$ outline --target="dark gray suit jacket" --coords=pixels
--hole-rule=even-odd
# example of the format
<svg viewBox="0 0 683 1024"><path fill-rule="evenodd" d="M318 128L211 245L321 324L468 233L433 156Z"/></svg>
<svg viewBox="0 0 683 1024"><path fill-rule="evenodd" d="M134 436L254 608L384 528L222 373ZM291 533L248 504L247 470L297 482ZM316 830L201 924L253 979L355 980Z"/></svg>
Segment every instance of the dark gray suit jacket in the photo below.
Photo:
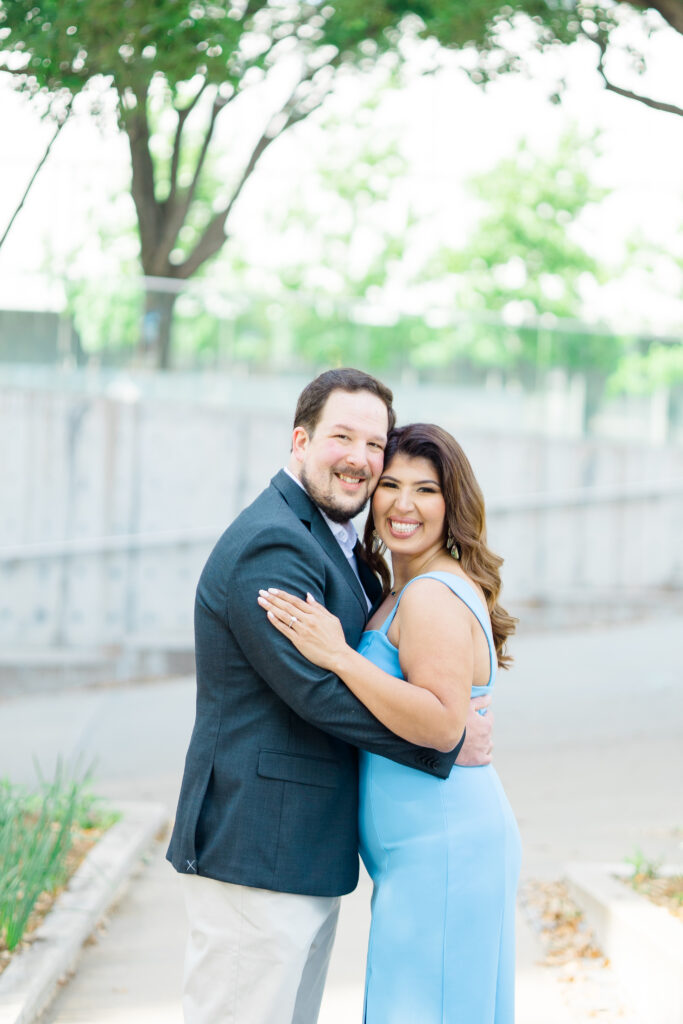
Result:
<svg viewBox="0 0 683 1024"><path fill-rule="evenodd" d="M339 895L353 890L358 880L357 829L357 746L443 778L448 775L458 750L447 755L408 744L379 723L336 676L310 663L267 620L257 601L258 589L277 586L305 598L307 590L341 620L348 643L356 647L367 620L367 604L355 574L320 513L306 493L282 470L267 489L225 531L208 559L197 588L195 614L197 681L196 719L186 759L176 820L167 857L177 870L272 890L318 895ZM379 583L361 562L370 600L379 598Z"/></svg>

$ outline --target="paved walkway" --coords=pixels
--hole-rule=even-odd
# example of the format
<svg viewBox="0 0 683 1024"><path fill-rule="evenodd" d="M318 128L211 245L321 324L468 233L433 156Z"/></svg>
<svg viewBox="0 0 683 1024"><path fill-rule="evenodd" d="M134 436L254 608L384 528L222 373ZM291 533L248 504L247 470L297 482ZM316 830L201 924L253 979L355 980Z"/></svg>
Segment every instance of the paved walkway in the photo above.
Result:
<svg viewBox="0 0 683 1024"><path fill-rule="evenodd" d="M640 849L648 858L681 859L683 818L678 781L683 775L683 700L679 664L681 619L674 617L591 631L558 631L518 637L514 645L516 668L499 676L496 700L496 763L518 817L525 847L524 877L558 878L567 859L620 860ZM59 754L93 769L96 790L110 797L160 800L173 810L193 715L194 685L190 678L0 699L0 774L29 783L35 781L34 756L48 774ZM94 942L86 949L78 971L43 1019L48 1024L182 1024L179 996L185 925L175 877L158 847ZM609 969L580 968L578 973L539 966L540 950L535 936L520 915L518 971L518 1024L646 1024L630 1015ZM368 923L369 884L365 876L356 892L345 899L320 1024L350 1024L361 1019L364 946Z"/></svg>

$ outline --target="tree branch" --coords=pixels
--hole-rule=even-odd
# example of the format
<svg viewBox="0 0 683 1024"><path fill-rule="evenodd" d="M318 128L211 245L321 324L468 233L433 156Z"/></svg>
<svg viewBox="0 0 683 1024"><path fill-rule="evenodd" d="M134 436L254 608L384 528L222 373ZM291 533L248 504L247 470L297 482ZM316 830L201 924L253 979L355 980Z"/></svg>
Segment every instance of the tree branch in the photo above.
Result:
<svg viewBox="0 0 683 1024"><path fill-rule="evenodd" d="M185 194L183 205L184 209L183 215L183 219L194 197L205 161L218 116L236 94L233 92L233 96L227 99L221 99L217 96L214 102L209 123L196 164L193 176L192 181Z"/></svg>
<svg viewBox="0 0 683 1024"><path fill-rule="evenodd" d="M297 110L294 98L300 86L314 77L315 71L311 71L298 81L290 96L279 112L271 118L270 122L258 141L231 198L224 211L224 221L227 219L243 187L255 168L256 164L270 144L292 126L307 117L315 110L319 108L330 91L330 87L322 91L317 101L304 111ZM271 127L283 114L287 114L285 122L276 132L271 132Z"/></svg>
<svg viewBox="0 0 683 1024"><path fill-rule="evenodd" d="M62 118L58 121L56 129L46 147L42 157L36 167L17 206L12 215L0 240L0 248L2 247L17 217L25 204L30 191L40 171L45 163L56 140L69 118L72 112L74 97L72 95L68 102L65 112Z"/></svg>
<svg viewBox="0 0 683 1024"><path fill-rule="evenodd" d="M149 147L150 135L146 109L147 94L144 90L136 94L137 106L132 112L124 112L123 125L128 136L131 154L132 176L131 190L137 213L140 233L142 270L148 275L165 274L166 268L159 267L156 259L161 220L161 210L155 194L154 167ZM119 91L120 103L123 110L123 96Z"/></svg>
<svg viewBox="0 0 683 1024"><path fill-rule="evenodd" d="M329 88L322 92L315 104L304 111L296 107L294 98L299 87L305 82L311 80L315 72L311 71L299 80L287 101L277 114L273 116L254 147L238 183L228 203L212 217L198 242L184 263L178 265L175 271L178 277L186 280L207 260L218 252L227 238L225 224L239 195L263 154L271 144L288 129L306 117L320 106L329 92ZM272 126L283 114L287 114L286 120L277 131L272 131Z"/></svg>
<svg viewBox="0 0 683 1024"><path fill-rule="evenodd" d="M227 238L225 224L245 184L253 172L258 162L269 146L287 130L319 108L331 90L331 83L321 90L315 102L304 109L297 105L296 95L301 86L315 77L318 69L310 69L307 73L300 77L286 101L278 112L272 116L253 149L243 172L228 203L211 218L201 237L188 257L183 263L174 268L174 275L182 279L187 279L207 260L218 252ZM341 55L337 55L327 66L337 67L341 61ZM285 114L285 120L277 130L272 129Z"/></svg>
<svg viewBox="0 0 683 1024"><path fill-rule="evenodd" d="M655 109L674 114L679 116L683 116L683 109L675 105L653 99L615 85L608 80L604 73L599 69L604 82L606 89L628 99L634 100L645 105L650 108Z"/></svg>
<svg viewBox="0 0 683 1024"><path fill-rule="evenodd" d="M164 222L162 228L162 233L158 243L157 262L167 261L186 218L195 195L214 131L217 118L220 113L234 97L234 92L231 97L222 100L218 95L214 101L210 119L197 160L192 180L188 188L180 195L176 194L172 202L170 197L163 205Z"/></svg>
<svg viewBox="0 0 683 1024"><path fill-rule="evenodd" d="M583 28L579 31L598 47L599 57L597 68L607 90L626 98L640 103L648 107L677 115L683 117L683 108L642 95L614 84L608 79L604 67L604 62L607 51L607 43L604 37L592 35Z"/></svg>
<svg viewBox="0 0 683 1024"><path fill-rule="evenodd" d="M174 268L173 275L181 279L186 279L192 276L200 266L221 249L227 238L225 230L225 211L220 211L213 216L204 230L199 240L185 261Z"/></svg>
<svg viewBox="0 0 683 1024"><path fill-rule="evenodd" d="M174 139L173 149L170 172L170 189L166 204L172 207L174 203L177 189L177 177L179 165L183 130L187 119L199 100L206 88L208 83L206 78L200 88L189 104L184 108L177 111L178 115L178 122Z"/></svg>

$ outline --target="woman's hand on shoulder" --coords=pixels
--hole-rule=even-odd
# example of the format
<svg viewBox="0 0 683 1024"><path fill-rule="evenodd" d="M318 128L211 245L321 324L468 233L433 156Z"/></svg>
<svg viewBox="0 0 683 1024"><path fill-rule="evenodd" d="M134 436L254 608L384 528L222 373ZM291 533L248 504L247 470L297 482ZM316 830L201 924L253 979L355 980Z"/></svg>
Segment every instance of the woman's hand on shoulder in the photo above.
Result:
<svg viewBox="0 0 683 1024"><path fill-rule="evenodd" d="M293 643L296 648L310 661L324 669L337 672L345 654L350 650L346 642L340 620L314 599L309 592L305 601L281 589L259 590L258 604L266 611L269 622Z"/></svg>

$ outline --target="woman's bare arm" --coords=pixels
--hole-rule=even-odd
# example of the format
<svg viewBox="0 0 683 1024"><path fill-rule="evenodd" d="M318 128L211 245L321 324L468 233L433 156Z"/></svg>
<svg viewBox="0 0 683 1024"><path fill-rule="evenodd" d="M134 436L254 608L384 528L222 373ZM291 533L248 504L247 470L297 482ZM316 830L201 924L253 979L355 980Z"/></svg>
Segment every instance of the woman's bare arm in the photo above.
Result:
<svg viewBox="0 0 683 1024"><path fill-rule="evenodd" d="M311 661L337 674L370 711L393 732L411 742L443 751L452 750L461 738L469 709L473 666L473 645L470 613L464 604L437 580L417 580L405 592L401 600L400 617L399 657L405 680L400 680L379 668L347 645L339 621L310 597L306 602L283 592L261 592L259 602L268 613L269 621Z"/></svg>

